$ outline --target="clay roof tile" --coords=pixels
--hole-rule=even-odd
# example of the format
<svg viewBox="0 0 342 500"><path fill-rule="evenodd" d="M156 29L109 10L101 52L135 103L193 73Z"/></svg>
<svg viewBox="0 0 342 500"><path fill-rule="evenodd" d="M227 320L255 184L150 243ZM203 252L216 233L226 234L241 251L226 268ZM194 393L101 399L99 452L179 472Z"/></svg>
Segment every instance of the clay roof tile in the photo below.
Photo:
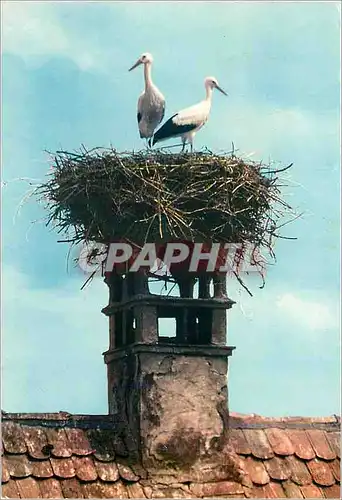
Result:
<svg viewBox="0 0 342 500"><path fill-rule="evenodd" d="M50 479L45 479L39 482L39 488L41 493L41 497L44 498L63 498L63 495L61 486L60 481L54 478L48 478Z"/></svg>
<svg viewBox="0 0 342 500"><path fill-rule="evenodd" d="M305 431L297 429L288 429L287 434L291 441L294 446L294 452L299 458L307 460L313 459L316 455L314 450Z"/></svg>
<svg viewBox="0 0 342 500"><path fill-rule="evenodd" d="M11 477L16 478L24 478L30 476L32 472L32 463L28 459L27 455L9 455L5 458L7 458L7 465L8 471Z"/></svg>
<svg viewBox="0 0 342 500"><path fill-rule="evenodd" d="M241 429L231 429L229 432L229 441L236 453L244 455L248 455L251 454L251 449L248 443L245 435Z"/></svg>
<svg viewBox="0 0 342 500"><path fill-rule="evenodd" d="M95 461L95 465L97 472L98 475L101 480L107 482L114 482L118 480L119 478L119 473L118 468L115 462L105 462Z"/></svg>
<svg viewBox="0 0 342 500"><path fill-rule="evenodd" d="M287 435L286 430L277 428L270 428L265 431L269 442L275 454L285 456L294 454L294 446Z"/></svg>
<svg viewBox="0 0 342 500"><path fill-rule="evenodd" d="M322 491L316 485L312 484L310 485L305 485L300 487L302 493L304 498L310 498L308 499L317 498L324 498L323 495Z"/></svg>
<svg viewBox="0 0 342 500"><path fill-rule="evenodd" d="M303 498L303 495L298 485L291 481L284 481L283 483L282 481L282 486L285 492L287 498L294 498L299 499Z"/></svg>
<svg viewBox="0 0 342 500"><path fill-rule="evenodd" d="M94 452L85 433L82 429L76 428L66 428L65 430L71 451L74 455L85 456L89 455Z"/></svg>
<svg viewBox="0 0 342 500"><path fill-rule="evenodd" d="M7 422L2 422L2 439L5 450L9 453L16 454L25 453L27 450L22 429L22 428L19 424L9 421L5 421Z"/></svg>
<svg viewBox="0 0 342 500"><path fill-rule="evenodd" d="M70 457L72 454L65 430L60 428L49 428L45 430L47 438L48 443L51 447L51 455L55 457Z"/></svg>
<svg viewBox="0 0 342 500"><path fill-rule="evenodd" d="M244 429L243 432L251 449L251 453L257 458L264 459L272 458L274 455L273 451L265 433L264 430L258 429Z"/></svg>
<svg viewBox="0 0 342 500"><path fill-rule="evenodd" d="M314 429L310 429L305 432L307 433L311 443L318 458L329 460L336 458L336 454L331 448L326 436L326 432L322 430Z"/></svg>
<svg viewBox="0 0 342 500"><path fill-rule="evenodd" d="M32 466L32 476L39 478L49 478L53 476L53 472L51 464L49 460L37 460L31 462Z"/></svg>
<svg viewBox="0 0 342 500"><path fill-rule="evenodd" d="M50 458L50 460L54 474L57 477L63 479L71 478L75 476L75 470L72 459L70 458Z"/></svg>
<svg viewBox="0 0 342 500"><path fill-rule="evenodd" d="M43 459L47 457L46 446L48 443L46 435L44 429L39 427L35 427L24 425L22 427L25 441L29 455L33 458L38 459Z"/></svg>
<svg viewBox="0 0 342 500"><path fill-rule="evenodd" d="M340 482L340 473L341 467L340 460L338 459L332 460L334 461L329 462L330 467L334 476L336 480L336 481Z"/></svg>
<svg viewBox="0 0 342 500"><path fill-rule="evenodd" d="M340 432L328 432L327 431L326 436L329 442L331 448L335 453L338 458L340 458L340 447L341 439Z"/></svg>
<svg viewBox="0 0 342 500"><path fill-rule="evenodd" d="M7 465L7 461L6 457L3 457L2 460L2 465L1 469L2 473L2 483L5 483L9 481L10 479L10 473Z"/></svg>
<svg viewBox="0 0 342 500"><path fill-rule="evenodd" d="M93 481L97 479L98 475L93 461L90 457L86 456L87 457L81 457L73 456L72 459L76 474L76 477L82 481Z"/></svg>
<svg viewBox="0 0 342 500"><path fill-rule="evenodd" d="M129 466L121 463L117 463L118 470L121 477L123 480L134 482L139 480L139 476L136 475Z"/></svg>
<svg viewBox="0 0 342 500"><path fill-rule="evenodd" d="M41 498L41 493L37 481L31 477L27 477L27 478L17 480L16 482L19 490L20 497L25 499L28 498Z"/></svg>
<svg viewBox="0 0 342 500"><path fill-rule="evenodd" d="M260 460L256 460L251 457L247 457L244 465L250 478L254 484L258 485L262 485L266 484L271 480L266 470L264 463Z"/></svg>
<svg viewBox="0 0 342 500"><path fill-rule="evenodd" d="M323 460L313 459L306 464L310 472L315 483L319 485L326 486L330 486L335 484L335 479L331 469L328 463L324 462Z"/></svg>
<svg viewBox="0 0 342 500"><path fill-rule="evenodd" d="M64 498L72 498L76 499L80 498L84 498L83 494L83 490L80 482L75 478L70 478L72 479L68 479L62 480L60 481L61 487L63 494Z"/></svg>
<svg viewBox="0 0 342 500"><path fill-rule="evenodd" d="M325 498L336 499L338 500L339 499L342 497L342 493L340 485L335 484L334 486L324 488L324 487L321 488L325 497Z"/></svg>
<svg viewBox="0 0 342 500"><path fill-rule="evenodd" d="M233 495L238 496L244 492L242 485L236 482L228 481L222 481L218 482L198 483L190 483L190 492L194 493L196 497L205 497L227 495Z"/></svg>
<svg viewBox="0 0 342 500"><path fill-rule="evenodd" d="M291 477L290 475L291 480L301 486L304 485L308 485L312 483L312 478L304 462L295 458L294 456L290 456L285 458L289 466L291 473Z"/></svg>
<svg viewBox="0 0 342 500"><path fill-rule="evenodd" d="M12 479L7 482L8 483L2 484L1 492L2 494L2 498L20 498L20 495L17 483L17 481Z"/></svg>
<svg viewBox="0 0 342 500"><path fill-rule="evenodd" d="M283 458L275 457L271 459L264 462L266 469L270 477L275 480L286 480L291 476L291 471L287 461Z"/></svg>

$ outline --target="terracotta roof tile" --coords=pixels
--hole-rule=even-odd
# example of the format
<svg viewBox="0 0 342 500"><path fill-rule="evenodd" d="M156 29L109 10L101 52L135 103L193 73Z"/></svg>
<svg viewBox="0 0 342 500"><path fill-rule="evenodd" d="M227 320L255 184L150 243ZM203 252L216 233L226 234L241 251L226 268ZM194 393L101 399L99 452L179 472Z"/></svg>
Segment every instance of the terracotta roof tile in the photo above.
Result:
<svg viewBox="0 0 342 500"><path fill-rule="evenodd" d="M76 499L80 498L84 498L82 489L81 484L76 478L72 478L72 479L61 480L60 482L64 498L72 498Z"/></svg>
<svg viewBox="0 0 342 500"><path fill-rule="evenodd" d="M327 488L322 487L323 495L324 493L325 498L335 499L338 500L342 497L342 493L340 485L337 485L337 484Z"/></svg>
<svg viewBox="0 0 342 500"><path fill-rule="evenodd" d="M53 429L47 428L45 431L47 438L48 442L52 447L51 454L56 457L70 457L72 453L70 447L69 440L68 442L67 436L64 429L59 429L57 428Z"/></svg>
<svg viewBox="0 0 342 500"><path fill-rule="evenodd" d="M124 480L129 481L137 481L139 480L139 476L136 475L129 466L125 465L121 463L117 463L119 474Z"/></svg>
<svg viewBox="0 0 342 500"><path fill-rule="evenodd" d="M30 462L32 463L32 474L34 477L41 478L50 478L53 476L53 472L51 464L49 460L38 460Z"/></svg>
<svg viewBox="0 0 342 500"><path fill-rule="evenodd" d="M264 431L259 429L244 429L243 432L251 449L251 453L257 458L264 459L273 458L274 454L266 435Z"/></svg>
<svg viewBox="0 0 342 500"><path fill-rule="evenodd" d="M266 469L270 477L275 480L285 480L289 478L291 474L291 470L289 466L287 461L283 458L275 457L271 459L264 462Z"/></svg>
<svg viewBox="0 0 342 500"><path fill-rule="evenodd" d="M60 482L59 480L51 478L53 479L46 479L39 482L39 488L41 493L41 497L44 498L63 498L63 495Z"/></svg>
<svg viewBox="0 0 342 500"><path fill-rule="evenodd" d="M237 483L231 481L231 471L223 462L216 467L198 469L196 476L190 471L174 471L173 475L148 475L142 464L134 462L134 466L123 458L117 461L116 456L127 456L128 450L124 443L112 429L107 429L112 419L101 416L64 416L60 414L44 416L31 414L29 419L18 414L20 425L7 425L7 434L3 436L4 443L3 472L3 497L18 498L20 493L23 497L68 498L152 498L188 498L220 496L227 498L245 497L250 498L295 498L312 497L339 498L339 489L336 483L340 476L339 459L333 457L339 455L338 424L336 419L303 419L297 418L275 419L253 416L245 421L240 417L235 419L227 447L235 454L242 470ZM8 413L2 425L11 424ZM50 419L47 425L43 418ZM14 434L20 442L13 440Z"/></svg>
<svg viewBox="0 0 342 500"><path fill-rule="evenodd" d="M312 480L311 476L304 462L296 459L293 455L285 458L286 462L287 461L291 471L291 475L290 478L296 483L301 486L303 485L307 485L311 484Z"/></svg>
<svg viewBox="0 0 342 500"><path fill-rule="evenodd" d="M232 446L236 453L244 455L248 455L251 454L251 449L247 441L246 437L241 429L231 429L229 432L229 442Z"/></svg>
<svg viewBox="0 0 342 500"><path fill-rule="evenodd" d="M101 498L102 496L101 492L100 483L96 481L94 482L93 482L81 484L81 486L83 493L84 498Z"/></svg>
<svg viewBox="0 0 342 500"><path fill-rule="evenodd" d="M7 458L7 466L10 476L16 478L24 478L30 476L32 472L32 464L26 455L9 455L5 458Z"/></svg>
<svg viewBox="0 0 342 500"><path fill-rule="evenodd" d="M310 498L308 499L317 498L322 498L323 496L322 492L318 487L313 484L310 485L302 486L300 488L304 498Z"/></svg>
<svg viewBox="0 0 342 500"><path fill-rule="evenodd" d="M69 444L71 450L73 454L77 455L82 456L90 455L93 451L91 447L88 439L83 430L78 428L66 428L65 430Z"/></svg>
<svg viewBox="0 0 342 500"><path fill-rule="evenodd" d="M84 498L128 498L128 493L126 488L122 482L112 483L101 483L97 480L96 482L83 484L82 486Z"/></svg>
<svg viewBox="0 0 342 500"><path fill-rule="evenodd" d="M23 425L22 428L28 452L31 457L38 459L42 459L46 458L47 454L44 450L45 450L48 443L46 435L44 429L38 427L34 427Z"/></svg>
<svg viewBox="0 0 342 500"><path fill-rule="evenodd" d="M2 474L2 483L5 483L9 481L10 479L10 475L9 470L7 465L7 461L6 457L3 457L2 462L2 468L1 466Z"/></svg>
<svg viewBox="0 0 342 500"><path fill-rule="evenodd" d="M287 432L290 439L294 447L295 454L302 459L309 460L315 458L315 452L313 448L305 431L296 429L289 429Z"/></svg>
<svg viewBox="0 0 342 500"><path fill-rule="evenodd" d="M12 454L21 453L25 453L27 450L21 425L8 421L10 422L2 422L2 439L5 450L9 453L14 453Z"/></svg>
<svg viewBox="0 0 342 500"><path fill-rule="evenodd" d="M229 481L223 481L219 482L199 483L194 483L190 484L190 492L194 493L197 497L208 496L218 496L231 494L232 495L238 495L244 492L242 485L238 483Z"/></svg>
<svg viewBox="0 0 342 500"><path fill-rule="evenodd" d="M40 498L41 496L39 487L37 481L35 480L31 477L27 477L27 478L16 480L19 492L21 498Z"/></svg>
<svg viewBox="0 0 342 500"><path fill-rule="evenodd" d="M282 488L282 484L272 481L269 484L264 486L265 490L266 490L267 498L286 498L286 495L284 489Z"/></svg>
<svg viewBox="0 0 342 500"><path fill-rule="evenodd" d="M98 475L101 480L107 482L114 482L118 480L119 478L119 473L118 468L115 462L101 462L95 461L95 465L97 472Z"/></svg>
<svg viewBox="0 0 342 500"><path fill-rule="evenodd" d="M336 480L336 481L340 482L340 466L341 468L340 460L336 459L330 462L329 463L330 467L334 476Z"/></svg>
<svg viewBox="0 0 342 500"><path fill-rule="evenodd" d="M11 480L5 484L2 484L2 488L1 495L2 498L20 498L20 495L18 487L17 482L16 480Z"/></svg>
<svg viewBox="0 0 342 500"><path fill-rule="evenodd" d="M180 488L165 486L159 485L161 486L154 486L153 489L152 498L189 498L189 493Z"/></svg>
<svg viewBox="0 0 342 500"><path fill-rule="evenodd" d="M115 456L113 432L111 431L96 429L92 429L87 431L87 435L89 442L91 446L94 450L94 454L97 459L101 461L110 461L114 460Z"/></svg>
<svg viewBox="0 0 342 500"><path fill-rule="evenodd" d="M268 483L270 479L265 467L264 463L260 460L256 460L251 457L247 457L245 461L245 467L251 480L252 480L254 484L259 485L263 485Z"/></svg>
<svg viewBox="0 0 342 500"><path fill-rule="evenodd" d="M138 483L134 483L132 484L128 484L126 485L129 498L145 498L144 490L142 486Z"/></svg>
<svg viewBox="0 0 342 500"><path fill-rule="evenodd" d="M73 463L71 459L65 458L50 458L50 460L55 477L56 476L62 479L64 479L71 478L75 476L75 471Z"/></svg>
<svg viewBox="0 0 342 500"><path fill-rule="evenodd" d="M286 496L281 484L275 482L271 482L263 486L256 486L252 489L251 496L253 498L286 498Z"/></svg>
<svg viewBox="0 0 342 500"><path fill-rule="evenodd" d="M287 434L286 430L277 428L270 428L265 430L268 439L275 454L285 456L294 454L294 447Z"/></svg>
<svg viewBox="0 0 342 500"><path fill-rule="evenodd" d="M332 449L336 454L336 456L340 458L340 447L341 439L340 432L327 432L326 435L328 439L330 445Z"/></svg>
<svg viewBox="0 0 342 500"><path fill-rule="evenodd" d="M266 492L264 486L255 486L249 490L246 490L245 492L247 497L250 498L267 498Z"/></svg>
<svg viewBox="0 0 342 500"><path fill-rule="evenodd" d="M303 498L303 495L300 489L301 488L291 481L284 481L283 483L282 481L282 486L285 492L287 498L294 498L299 499Z"/></svg>
<svg viewBox="0 0 342 500"><path fill-rule="evenodd" d="M97 472L93 460L89 456L81 457L73 456L72 459L76 474L76 477L82 481L93 481L97 479Z"/></svg>
<svg viewBox="0 0 342 500"><path fill-rule="evenodd" d="M309 437L311 443L317 456L317 457L329 460L336 458L336 453L332 449L326 437L326 433L324 431L316 429L311 429L306 431Z"/></svg>
<svg viewBox="0 0 342 500"><path fill-rule="evenodd" d="M311 474L314 481L319 485L326 486L330 486L335 484L335 479L329 464L321 460L313 459L306 464Z"/></svg>

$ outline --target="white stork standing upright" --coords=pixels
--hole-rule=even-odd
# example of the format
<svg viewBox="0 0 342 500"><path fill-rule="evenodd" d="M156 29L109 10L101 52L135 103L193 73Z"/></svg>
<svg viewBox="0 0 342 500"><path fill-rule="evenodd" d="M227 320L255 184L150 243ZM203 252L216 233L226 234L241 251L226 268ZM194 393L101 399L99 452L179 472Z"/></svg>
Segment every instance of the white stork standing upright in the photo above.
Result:
<svg viewBox="0 0 342 500"><path fill-rule="evenodd" d="M152 146L158 142L171 138L181 137L183 145L182 151L183 153L187 140L190 144L191 152L193 151L193 140L196 133L205 124L209 117L211 106L212 94L214 87L225 95L227 95L226 92L219 87L218 82L215 77L206 77L204 82L206 93L206 97L204 100L197 104L180 111L174 115L168 120L162 126L149 141L149 145Z"/></svg>
<svg viewBox="0 0 342 500"><path fill-rule="evenodd" d="M151 74L151 67L154 59L150 53L144 53L129 70L130 72L141 64L144 64L144 69L145 89L140 96L138 100L137 113L137 118L140 136L142 138L148 139L152 137L155 129L163 119L165 111L165 99L163 95L152 81Z"/></svg>

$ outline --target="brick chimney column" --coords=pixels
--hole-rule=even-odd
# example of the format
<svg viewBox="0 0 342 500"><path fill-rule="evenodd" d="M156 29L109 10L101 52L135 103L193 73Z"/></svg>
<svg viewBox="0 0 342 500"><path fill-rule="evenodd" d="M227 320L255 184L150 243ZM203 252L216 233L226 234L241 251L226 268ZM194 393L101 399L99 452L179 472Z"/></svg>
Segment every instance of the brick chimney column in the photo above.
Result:
<svg viewBox="0 0 342 500"><path fill-rule="evenodd" d="M110 349L103 354L107 367L109 412L113 417L115 428L125 442L131 454L135 453L145 468L158 474L174 474L175 470L182 471L191 482L206 470L206 480L210 480L211 472L226 466L224 455L228 439L228 396L227 383L228 359L234 348L225 345L226 328L225 315L234 302L226 297L195 299L188 297L165 297L141 293L125 296L121 301L113 300L103 311L110 319ZM158 318L176 318L177 326L176 338L159 337ZM227 477L226 467L223 476Z"/></svg>
<svg viewBox="0 0 342 500"><path fill-rule="evenodd" d="M108 372L108 381L109 413L114 416L115 422L129 448L138 452L146 468L160 470L169 465L181 468L191 469L196 463L209 460L212 455L220 452L227 442L228 420L228 403L227 380L228 360L233 348L229 347L204 346L158 345L135 344L128 347L106 352L105 356Z"/></svg>

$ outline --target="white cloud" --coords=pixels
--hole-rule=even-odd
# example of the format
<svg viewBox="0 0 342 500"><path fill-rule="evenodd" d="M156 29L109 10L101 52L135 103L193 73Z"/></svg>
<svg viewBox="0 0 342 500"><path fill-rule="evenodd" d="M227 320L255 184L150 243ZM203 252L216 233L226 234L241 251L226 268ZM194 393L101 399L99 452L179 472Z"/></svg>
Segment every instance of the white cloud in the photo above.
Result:
<svg viewBox="0 0 342 500"><path fill-rule="evenodd" d="M325 303L322 301L316 301L301 297L300 294L286 293L278 297L276 304L281 313L286 315L287 319L291 319L303 327L312 330L325 330L333 328L338 328L339 322L338 315L338 311L334 309L334 304Z"/></svg>

